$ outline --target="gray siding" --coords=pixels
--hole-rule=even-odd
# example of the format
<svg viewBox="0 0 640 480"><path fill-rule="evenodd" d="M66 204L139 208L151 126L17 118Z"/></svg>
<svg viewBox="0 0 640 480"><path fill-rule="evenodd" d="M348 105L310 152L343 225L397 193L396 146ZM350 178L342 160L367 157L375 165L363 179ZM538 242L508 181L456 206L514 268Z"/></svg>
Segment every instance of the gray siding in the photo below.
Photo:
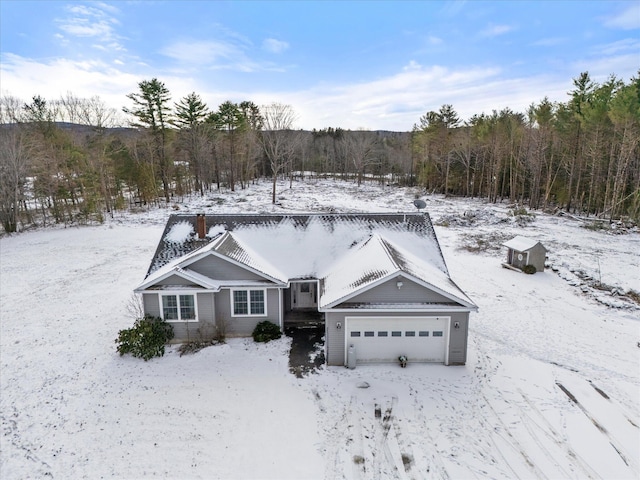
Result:
<svg viewBox="0 0 640 480"><path fill-rule="evenodd" d="M344 320L345 314L341 313L327 312L325 315L326 333L325 338L325 357L327 365L346 365L345 350L345 324ZM341 322L342 328L337 330L336 322Z"/></svg>
<svg viewBox="0 0 640 480"><path fill-rule="evenodd" d="M156 317L161 317L160 307L159 302L159 298L157 292L152 294L142 294L143 300L144 312L146 315L150 315Z"/></svg>
<svg viewBox="0 0 640 480"><path fill-rule="evenodd" d="M198 286L176 275L172 275L164 279L155 283L155 285L176 286L189 286L198 287Z"/></svg>
<svg viewBox="0 0 640 480"><path fill-rule="evenodd" d="M200 337L198 330L200 326L199 322L169 322L173 326L174 336L172 342L176 343L179 342L186 342L199 339Z"/></svg>
<svg viewBox="0 0 640 480"><path fill-rule="evenodd" d="M386 282L356 296L344 303L421 303L427 302L438 303L443 303L450 302L451 300L416 283L404 278L395 278ZM402 281L403 285L399 290L397 286L397 281Z"/></svg>
<svg viewBox="0 0 640 480"><path fill-rule="evenodd" d="M469 312L454 312L446 315L451 317L449 328L449 365L463 365L466 363L467 353L468 331L469 321ZM459 329L454 328L455 322L459 322Z"/></svg>
<svg viewBox="0 0 640 480"><path fill-rule="evenodd" d="M395 313L382 311L378 312L355 312L329 312L325 313L326 325L325 356L328 365L346 365L345 350L345 317L359 317L382 316L387 317L400 316L405 317L418 316L451 317L449 333L449 365L465 365L466 359L469 312L446 312L442 311L432 312L401 312ZM455 329L453 324L457 321L460 325L460 329ZM336 328L338 321L342 326L341 330Z"/></svg>
<svg viewBox="0 0 640 480"><path fill-rule="evenodd" d="M264 280L264 278L250 271L233 264L233 263L212 255L209 255L186 267L192 270L213 279L222 280Z"/></svg>
<svg viewBox="0 0 640 480"><path fill-rule="evenodd" d="M544 271L546 256L546 249L539 243L523 253L513 249L508 249L508 263L513 266L521 269L528 264L534 266L539 273ZM519 254L523 256L522 260L517 259Z"/></svg>
<svg viewBox="0 0 640 480"><path fill-rule="evenodd" d="M215 294L215 314L217 319L221 319L227 321L227 336L251 336L256 324L267 319L277 325L280 325L279 289L273 288L266 290L267 296L267 308L266 315L253 317L233 317L231 314L231 295L229 289L224 289Z"/></svg>
<svg viewBox="0 0 640 480"><path fill-rule="evenodd" d="M185 291L180 293L189 294L195 293L196 295L198 322L170 322L174 330L174 342L193 340L212 335L215 323L214 300L213 293L202 292L198 293ZM145 313L155 316L162 317L160 302L160 296L164 292L155 292L153 293L143 293L143 300Z"/></svg>
<svg viewBox="0 0 640 480"><path fill-rule="evenodd" d="M540 243L530 249L529 264L535 266L537 271L540 272L544 271L545 262L546 258L546 250Z"/></svg>
<svg viewBox="0 0 640 480"><path fill-rule="evenodd" d="M214 294L207 292L205 293L198 293L197 295L198 317L199 321L209 323L215 323L214 300Z"/></svg>

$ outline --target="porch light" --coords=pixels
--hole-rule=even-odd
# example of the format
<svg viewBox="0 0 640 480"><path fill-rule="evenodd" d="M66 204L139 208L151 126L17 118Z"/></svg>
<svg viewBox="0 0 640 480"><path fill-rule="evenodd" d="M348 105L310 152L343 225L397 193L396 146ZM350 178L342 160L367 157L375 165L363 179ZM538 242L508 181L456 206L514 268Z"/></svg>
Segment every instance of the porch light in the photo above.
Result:
<svg viewBox="0 0 640 480"><path fill-rule="evenodd" d="M403 282L401 281L397 281L397 285L396 283L398 290L400 290L403 285Z"/></svg>
<svg viewBox="0 0 640 480"><path fill-rule="evenodd" d="M336 327L339 331L342 327L342 326L341 322L337 322L336 325Z"/></svg>

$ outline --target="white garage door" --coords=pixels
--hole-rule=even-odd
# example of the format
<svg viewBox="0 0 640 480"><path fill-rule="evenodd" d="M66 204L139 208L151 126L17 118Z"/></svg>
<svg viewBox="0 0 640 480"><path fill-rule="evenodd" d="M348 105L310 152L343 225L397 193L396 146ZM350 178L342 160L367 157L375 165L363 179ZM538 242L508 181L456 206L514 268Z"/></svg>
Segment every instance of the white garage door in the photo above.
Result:
<svg viewBox="0 0 640 480"><path fill-rule="evenodd" d="M376 363L397 362L399 356L404 355L408 357L409 362L444 362L448 332L449 317L348 317L346 321L346 349L353 344L356 351L357 363Z"/></svg>

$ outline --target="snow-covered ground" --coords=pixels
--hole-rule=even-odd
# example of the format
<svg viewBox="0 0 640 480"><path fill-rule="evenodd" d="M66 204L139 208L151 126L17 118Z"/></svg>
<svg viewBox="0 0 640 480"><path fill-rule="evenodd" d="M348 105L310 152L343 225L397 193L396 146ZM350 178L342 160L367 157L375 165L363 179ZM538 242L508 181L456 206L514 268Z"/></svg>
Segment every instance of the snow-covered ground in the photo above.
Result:
<svg viewBox="0 0 640 480"><path fill-rule="evenodd" d="M463 368L438 365L368 366L350 370L335 366L299 379L287 371L288 338L262 345L241 338L182 357L171 347L164 357L145 362L115 353L116 332L133 324L126 307L132 290L144 276L168 215L173 212L412 211L417 190L329 181L309 180L279 185L279 205L270 205L269 182L255 184L245 191L217 193L160 209L117 215L101 227L42 229L0 239L0 479L46 478L295 479L550 478L636 478L640 477L640 307L624 296L630 289L640 293L640 232L617 234L583 228L586 223L573 218L537 213L531 222L512 216L508 205L421 195L433 220L451 275L481 309L471 317L468 363ZM543 273L526 275L500 267L505 251L498 244L518 234L540 239L549 250L550 267Z"/></svg>

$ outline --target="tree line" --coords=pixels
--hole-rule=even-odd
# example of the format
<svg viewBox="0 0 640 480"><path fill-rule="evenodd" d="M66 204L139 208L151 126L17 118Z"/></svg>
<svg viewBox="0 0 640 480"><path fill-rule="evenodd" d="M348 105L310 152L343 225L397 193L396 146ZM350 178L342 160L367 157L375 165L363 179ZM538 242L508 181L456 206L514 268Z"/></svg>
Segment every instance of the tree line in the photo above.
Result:
<svg viewBox="0 0 640 480"><path fill-rule="evenodd" d="M192 194L205 195L214 190L244 188L261 177L272 179L272 202L276 203L276 179L311 172L320 175L333 175L360 184L367 179L423 187L427 192L485 198L493 202L507 200L534 208L557 208L614 218L628 216L637 221L640 217L640 74L626 83L614 76L599 85L585 72L575 78L567 103L551 102L546 97L521 114L508 109L478 114L463 123L451 104L423 115L410 132L354 131L335 128L307 131L295 129L296 114L291 106L275 103L259 107L251 101L225 102L212 111L195 91L173 103L167 86L156 78L140 82L121 112L127 116L127 127L118 126L120 112L107 106L99 97L79 98L71 94L50 101L35 95L28 103L7 94L0 100L0 221L5 232L13 232L32 224L100 221L107 215L135 204L154 205Z"/></svg>
<svg viewBox="0 0 640 480"><path fill-rule="evenodd" d="M601 84L595 83L586 71L574 79L569 102L552 104L547 97L530 106L525 113L512 112L509 108L487 114L474 115L463 124L451 105L443 105L439 111L427 112L413 128L412 144L417 166L418 182L431 190L449 194L484 197L492 201L507 199L538 209L553 206L576 212L612 217L629 216L637 221L640 216L640 74L627 83L613 76Z"/></svg>

